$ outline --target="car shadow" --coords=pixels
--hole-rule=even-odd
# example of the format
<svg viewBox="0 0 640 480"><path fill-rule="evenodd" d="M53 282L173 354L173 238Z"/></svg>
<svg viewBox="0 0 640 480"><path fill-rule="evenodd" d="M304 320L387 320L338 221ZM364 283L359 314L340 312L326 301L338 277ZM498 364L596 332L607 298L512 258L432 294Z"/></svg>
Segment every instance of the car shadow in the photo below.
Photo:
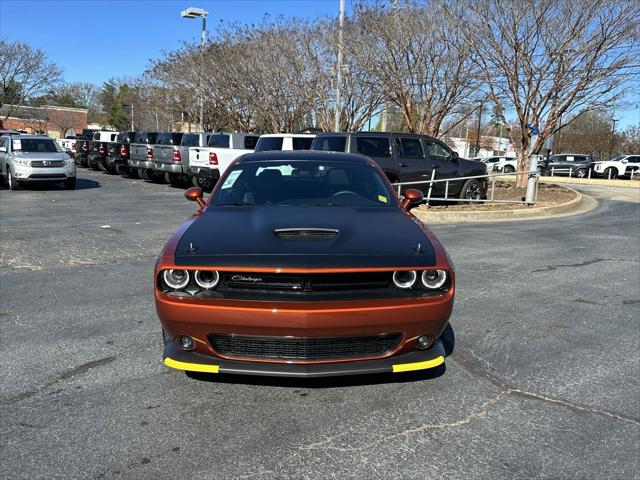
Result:
<svg viewBox="0 0 640 480"><path fill-rule="evenodd" d="M307 388L312 389L335 388L413 382L428 380L432 380L441 376L446 372L446 363L437 367L426 370L396 374L390 373L331 377L309 378L295 378L217 374L197 372L184 372L192 379L203 382L259 386L266 386L286 388Z"/></svg>

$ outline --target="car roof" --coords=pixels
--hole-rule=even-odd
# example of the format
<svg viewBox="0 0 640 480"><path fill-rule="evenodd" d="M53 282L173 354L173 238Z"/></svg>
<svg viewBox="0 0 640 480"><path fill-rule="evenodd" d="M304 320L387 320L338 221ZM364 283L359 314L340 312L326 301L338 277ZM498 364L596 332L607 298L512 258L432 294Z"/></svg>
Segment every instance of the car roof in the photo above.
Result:
<svg viewBox="0 0 640 480"><path fill-rule="evenodd" d="M315 136L319 137L332 136L353 136L357 137L361 136L372 137L381 137L398 136L416 138L421 138L436 139L433 137L428 135L422 134L403 132L383 132L363 131L358 132L329 132L319 133Z"/></svg>
<svg viewBox="0 0 640 480"><path fill-rule="evenodd" d="M13 139L45 139L54 140L53 138L46 135L37 135L25 134L21 134L19 135L11 135L12 140Z"/></svg>
<svg viewBox="0 0 640 480"><path fill-rule="evenodd" d="M315 134L299 134L287 133L284 133L280 134L264 134L260 135L261 137L272 138L313 138L317 135Z"/></svg>
<svg viewBox="0 0 640 480"><path fill-rule="evenodd" d="M365 156L357 154L339 152L317 151L304 150L288 151L275 150L270 151L251 153L246 154L238 158L238 163L258 162L269 161L325 161L348 162L366 164L373 164L372 160Z"/></svg>

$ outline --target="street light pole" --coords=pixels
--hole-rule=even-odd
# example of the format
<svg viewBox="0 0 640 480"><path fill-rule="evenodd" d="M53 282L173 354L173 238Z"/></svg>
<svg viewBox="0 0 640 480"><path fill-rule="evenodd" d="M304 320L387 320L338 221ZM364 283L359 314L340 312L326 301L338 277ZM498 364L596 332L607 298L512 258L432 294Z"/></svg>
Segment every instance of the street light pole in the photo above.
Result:
<svg viewBox="0 0 640 480"><path fill-rule="evenodd" d="M194 7L190 7L181 12L181 18L202 18L201 47L201 51L199 83L199 131L204 131L203 107L204 103L204 95L202 82L204 73L204 53L207 35L206 32L206 19L208 12L203 9Z"/></svg>
<svg viewBox="0 0 640 480"><path fill-rule="evenodd" d="M341 113L340 109L341 97L340 99L341 92L340 92L342 80L342 68L343 46L343 26L344 22L345 0L340 0L339 9L339 19L338 42L337 65L337 72L335 94L335 102L334 131L340 131L340 119Z"/></svg>

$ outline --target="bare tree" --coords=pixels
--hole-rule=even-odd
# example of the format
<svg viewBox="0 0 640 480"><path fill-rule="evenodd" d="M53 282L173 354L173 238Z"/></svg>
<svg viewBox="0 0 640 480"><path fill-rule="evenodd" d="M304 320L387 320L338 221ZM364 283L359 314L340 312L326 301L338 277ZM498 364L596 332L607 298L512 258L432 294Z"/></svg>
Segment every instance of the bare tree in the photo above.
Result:
<svg viewBox="0 0 640 480"><path fill-rule="evenodd" d="M48 61L44 52L38 49L34 49L23 43L13 43L0 38L0 108L4 106L3 112L6 119L30 98L35 97L44 93L61 79L61 69L53 63Z"/></svg>
<svg viewBox="0 0 640 480"><path fill-rule="evenodd" d="M478 85L472 51L452 27L439 2L426 5L404 3L390 9L366 6L358 11L355 20L362 32L358 40L347 44L347 53L357 60L359 65L387 96L389 100L399 107L409 131L438 135L446 118L452 115L465 119L462 113L468 112L467 103L474 98Z"/></svg>
<svg viewBox="0 0 640 480"><path fill-rule="evenodd" d="M468 0L464 8L442 1L451 22L458 21L458 30L469 45L473 45L477 53L475 60L481 71L488 93L501 115L518 156L518 170L528 170L528 153L540 153L546 139L559 128L562 116L574 115L582 111L610 108L623 97L629 78L622 72L638 60L640 4L623 0ZM516 130L503 116L512 112L517 116ZM518 177L518 186L526 185L526 175Z"/></svg>

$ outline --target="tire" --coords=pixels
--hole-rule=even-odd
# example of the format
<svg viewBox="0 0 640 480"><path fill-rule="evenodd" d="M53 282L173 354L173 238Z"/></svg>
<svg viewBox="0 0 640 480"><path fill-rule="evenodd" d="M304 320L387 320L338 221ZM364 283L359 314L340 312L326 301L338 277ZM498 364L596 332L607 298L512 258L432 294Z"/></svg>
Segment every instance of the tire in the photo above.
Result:
<svg viewBox="0 0 640 480"><path fill-rule="evenodd" d="M17 190L20 188L20 184L18 180L15 179L10 168L8 168L7 174L8 186L10 190Z"/></svg>
<svg viewBox="0 0 640 480"><path fill-rule="evenodd" d="M539 176L544 176L546 174L545 170L542 166L538 166L537 168L537 172Z"/></svg>
<svg viewBox="0 0 640 480"><path fill-rule="evenodd" d="M469 200L480 200L483 194L482 189L482 185L478 180L474 179L470 179L465 182L460 192L459 198ZM471 203L476 203L474 202L468 202Z"/></svg>
<svg viewBox="0 0 640 480"><path fill-rule="evenodd" d="M138 169L133 169L127 166L122 166L120 167L121 171L121 175L133 179L138 179L140 178L139 174Z"/></svg>
<svg viewBox="0 0 640 480"><path fill-rule="evenodd" d="M609 179L609 178L613 179L617 178L618 174L616 169L612 167L609 167L604 170L603 175L605 179Z"/></svg>
<svg viewBox="0 0 640 480"><path fill-rule="evenodd" d="M514 167L510 165L506 165L503 169L503 173L513 173L515 172L515 168Z"/></svg>
<svg viewBox="0 0 640 480"><path fill-rule="evenodd" d="M151 171L147 171L147 175L150 181L154 183L164 183L164 174L156 172Z"/></svg>
<svg viewBox="0 0 640 480"><path fill-rule="evenodd" d="M439 338L443 345L445 351L445 355L448 357L453 353L455 345L455 335L450 323L448 323L445 329Z"/></svg>
<svg viewBox="0 0 640 480"><path fill-rule="evenodd" d="M165 181L166 181L173 187L178 188L182 188L184 183L181 175L177 174L169 173L165 175Z"/></svg>
<svg viewBox="0 0 640 480"><path fill-rule="evenodd" d="M587 177L587 169L581 168L580 168L576 170L575 174L576 178L583 178Z"/></svg>
<svg viewBox="0 0 640 480"><path fill-rule="evenodd" d="M68 190L74 190L76 187L76 177L71 177L65 180L64 181L64 188Z"/></svg>
<svg viewBox="0 0 640 480"><path fill-rule="evenodd" d="M141 168L137 168L136 170L139 178L146 180L150 179L149 178L145 171L145 169Z"/></svg>

